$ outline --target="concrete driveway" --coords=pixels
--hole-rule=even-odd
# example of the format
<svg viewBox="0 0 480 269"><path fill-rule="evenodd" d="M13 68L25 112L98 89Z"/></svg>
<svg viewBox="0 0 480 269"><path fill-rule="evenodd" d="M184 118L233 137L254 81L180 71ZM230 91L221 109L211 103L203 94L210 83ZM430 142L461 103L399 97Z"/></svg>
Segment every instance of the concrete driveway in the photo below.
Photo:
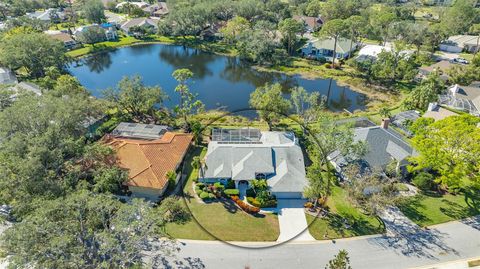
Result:
<svg viewBox="0 0 480 269"><path fill-rule="evenodd" d="M293 239L292 241L312 241L316 240L309 234L307 221L305 216L303 204L305 203L305 200L297 199L278 199L278 205L277 203L278 213L278 217L280 229L280 234L277 240L278 242L282 242L287 241Z"/></svg>

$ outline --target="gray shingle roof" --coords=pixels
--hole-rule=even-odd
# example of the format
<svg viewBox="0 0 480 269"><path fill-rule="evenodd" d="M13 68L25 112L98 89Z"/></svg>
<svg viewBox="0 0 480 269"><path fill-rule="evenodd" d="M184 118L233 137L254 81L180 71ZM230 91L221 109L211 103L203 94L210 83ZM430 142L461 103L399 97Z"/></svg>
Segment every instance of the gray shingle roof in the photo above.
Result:
<svg viewBox="0 0 480 269"><path fill-rule="evenodd" d="M362 128L356 128L354 131L354 141L363 141L367 143L368 150L365 156L362 158L370 167L375 168L384 167L393 160L404 163L405 159L408 157L416 154L413 148L405 141L401 137L398 133L390 129L385 129L378 126ZM335 151L329 155L329 159L340 167L343 166L349 162L339 151Z"/></svg>
<svg viewBox="0 0 480 269"><path fill-rule="evenodd" d="M298 145L294 136L292 133L278 132L263 132L259 143L249 144L240 143L236 144L225 144L214 141L210 142L206 157L206 161L205 178L218 179L230 178L234 180L254 180L257 173L262 173L269 175L267 181L273 192L302 192L307 183L302 150Z"/></svg>
<svg viewBox="0 0 480 269"><path fill-rule="evenodd" d="M315 39L309 42L310 44L311 42L313 46L318 49L326 49L331 50L333 51L335 43L335 40L332 38L321 38L319 39ZM336 48L336 52L339 53L345 53L350 51L350 47L351 41L350 39L343 38L339 38L337 41ZM353 43L352 50L355 49L355 43ZM308 47L308 42L307 45Z"/></svg>

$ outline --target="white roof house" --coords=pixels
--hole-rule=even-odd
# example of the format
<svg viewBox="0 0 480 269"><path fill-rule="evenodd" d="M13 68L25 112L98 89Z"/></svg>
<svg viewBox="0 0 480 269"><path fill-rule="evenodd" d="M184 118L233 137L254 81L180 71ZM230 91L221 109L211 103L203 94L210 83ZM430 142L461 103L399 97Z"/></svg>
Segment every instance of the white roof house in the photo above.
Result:
<svg viewBox="0 0 480 269"><path fill-rule="evenodd" d="M0 84L15 84L18 82L16 77L14 73L9 69L5 67L0 67Z"/></svg>
<svg viewBox="0 0 480 269"><path fill-rule="evenodd" d="M375 61L380 53L384 51L387 52L393 51L391 45L387 44L386 46L374 45L366 45L359 50L356 60L361 62L366 60L369 59ZM410 55L414 53L413 51L409 50L404 50L399 53L402 55Z"/></svg>
<svg viewBox="0 0 480 269"><path fill-rule="evenodd" d="M457 36L452 36L450 37L439 45L439 49L442 51L457 53L464 51L474 52L477 48L477 41L479 37L480 36L466 35L455 35Z"/></svg>
<svg viewBox="0 0 480 269"><path fill-rule="evenodd" d="M116 5L117 10L118 9L123 7L124 5L128 4L133 5L137 7L142 9L147 7L151 5L150 4L142 1L136 1L134 2L122 2Z"/></svg>
<svg viewBox="0 0 480 269"><path fill-rule="evenodd" d="M468 112L473 115L480 116L480 87L473 85L467 86L463 86L456 84L451 86L445 94L439 96L439 103L446 106L456 109Z"/></svg>
<svg viewBox="0 0 480 269"><path fill-rule="evenodd" d="M128 21L122 24L120 28L127 34L131 34L129 29L135 26L142 27L151 27L154 29L158 29L158 25L159 19L157 18L136 18Z"/></svg>
<svg viewBox="0 0 480 269"><path fill-rule="evenodd" d="M218 135L218 130L225 131L225 129L215 129L205 157L206 166L203 177L208 182L220 181L229 179L234 180L237 185L242 181L247 182L257 178L265 178L272 193L278 198L302 198L304 188L307 186L307 182L304 163L303 153L294 134L290 132L261 132L256 129L235 129L227 130L228 135Z"/></svg>

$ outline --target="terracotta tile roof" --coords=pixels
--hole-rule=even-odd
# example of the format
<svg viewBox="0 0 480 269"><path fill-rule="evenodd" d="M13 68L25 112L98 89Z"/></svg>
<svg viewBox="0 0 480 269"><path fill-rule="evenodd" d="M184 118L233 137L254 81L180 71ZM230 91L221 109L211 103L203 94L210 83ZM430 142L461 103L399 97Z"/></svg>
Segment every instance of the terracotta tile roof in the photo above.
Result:
<svg viewBox="0 0 480 269"><path fill-rule="evenodd" d="M129 181L124 185L159 189L163 189L168 182L166 175L168 171L174 171L179 165L187 151L192 140L193 136L189 134L166 132L162 138L151 141L131 139L119 138L108 136L103 139L105 143L111 146L116 150L119 166L129 170Z"/></svg>

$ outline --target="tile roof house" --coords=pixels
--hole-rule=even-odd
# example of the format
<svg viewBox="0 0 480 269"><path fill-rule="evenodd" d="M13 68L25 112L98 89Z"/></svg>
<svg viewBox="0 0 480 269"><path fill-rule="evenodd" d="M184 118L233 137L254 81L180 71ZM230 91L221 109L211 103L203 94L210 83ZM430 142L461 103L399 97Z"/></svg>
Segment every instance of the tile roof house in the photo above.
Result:
<svg viewBox="0 0 480 269"><path fill-rule="evenodd" d="M328 157L330 161L340 175L342 174L342 169L351 162L357 161L370 169L384 168L393 161L396 161L399 168L405 167L408 163L407 158L416 154L415 150L396 132L388 127L388 120L385 120L382 124L382 126L377 126L362 128L356 128L354 131L354 142L363 141L367 143L367 153L359 160L351 160L347 157L342 155L338 150L331 153Z"/></svg>
<svg viewBox="0 0 480 269"><path fill-rule="evenodd" d="M192 134L176 133L168 131L163 134L160 138L152 140L138 139L119 137L112 135L104 136L103 142L115 149L119 166L128 170L129 174L129 180L123 184L132 192L132 196L139 197L155 201L159 199L164 193L168 186L168 182L167 173L171 171L178 171L188 150L193 138Z"/></svg>
<svg viewBox="0 0 480 269"><path fill-rule="evenodd" d="M464 51L470 52L474 53L472 52L478 51L479 47L479 36L467 35L455 35L457 36L452 36L450 37L439 45L439 49L442 51L457 53Z"/></svg>
<svg viewBox="0 0 480 269"><path fill-rule="evenodd" d="M302 198L304 189L307 184L303 154L298 142L293 133L287 132L261 132L256 129L214 129L211 142L209 143L205 161L206 165L201 176L205 182L223 182L230 179L234 181L237 187L242 183L248 184L252 179L266 179L271 192L278 198ZM227 135L218 135L219 130Z"/></svg>
<svg viewBox="0 0 480 269"><path fill-rule="evenodd" d="M335 44L335 40L332 38L325 38L321 39L313 39L308 42L301 50L302 55L318 59L320 58L324 58L330 61L333 59L333 52ZM336 59L345 59L349 57L357 47L357 44L349 39L343 38L338 38L336 45Z"/></svg>
<svg viewBox="0 0 480 269"><path fill-rule="evenodd" d="M320 17L315 17L298 15L294 15L292 18L297 21L300 22L304 23L305 27L305 30L308 32L314 32L320 29L324 23L324 20Z"/></svg>
<svg viewBox="0 0 480 269"><path fill-rule="evenodd" d="M5 67L0 67L0 84L16 84L18 81L15 74L14 75L13 71Z"/></svg>

